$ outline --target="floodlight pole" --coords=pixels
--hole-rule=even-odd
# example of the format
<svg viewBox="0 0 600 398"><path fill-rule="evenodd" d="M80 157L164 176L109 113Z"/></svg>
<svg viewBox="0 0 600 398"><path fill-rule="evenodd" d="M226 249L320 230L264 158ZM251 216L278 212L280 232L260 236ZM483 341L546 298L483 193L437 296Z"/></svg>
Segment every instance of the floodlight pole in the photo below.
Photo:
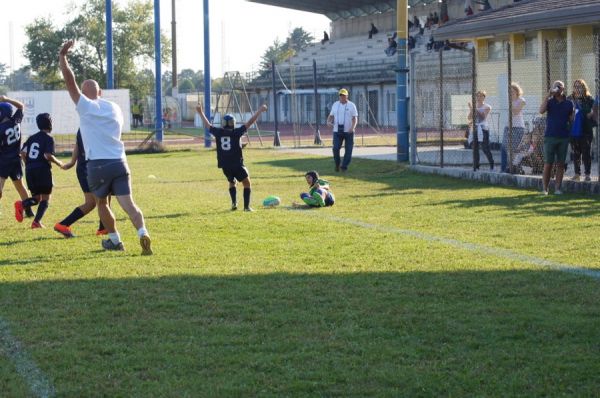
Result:
<svg viewBox="0 0 600 398"><path fill-rule="evenodd" d="M409 142L407 117L408 113L407 90L407 76L408 72L407 63L407 53L408 25L407 21L408 15L408 0L397 0L397 65L396 69L397 93L397 104L396 108L397 112L397 161L402 162L409 160Z"/></svg>
<svg viewBox="0 0 600 398"><path fill-rule="evenodd" d="M105 0L106 12L106 22L105 26L106 32L106 50L107 66L106 89L114 89L113 64L113 47L112 24L112 0Z"/></svg>
<svg viewBox="0 0 600 398"><path fill-rule="evenodd" d="M162 108L162 83L161 79L162 75L161 70L160 25L160 0L154 0L154 27L155 49L155 115L156 113L155 122L155 136L157 142L163 142Z"/></svg>
<svg viewBox="0 0 600 398"><path fill-rule="evenodd" d="M208 120L211 120L211 85L210 62L210 47L209 24L209 0L204 0L203 4L204 30L204 96L205 94L204 103L204 108L205 114ZM211 148L211 136L208 128L205 127L204 144L204 148Z"/></svg>

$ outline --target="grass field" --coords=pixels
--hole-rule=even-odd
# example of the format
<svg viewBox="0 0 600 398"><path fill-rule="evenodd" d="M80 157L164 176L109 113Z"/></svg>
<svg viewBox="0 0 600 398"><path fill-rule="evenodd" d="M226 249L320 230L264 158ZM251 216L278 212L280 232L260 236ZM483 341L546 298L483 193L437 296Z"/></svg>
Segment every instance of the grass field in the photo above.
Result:
<svg viewBox="0 0 600 398"><path fill-rule="evenodd" d="M245 152L253 183L254 213L230 212L227 184L216 163L214 150L129 156L136 201L144 212L156 255L142 258L134 230L118 207L116 213L127 252L103 252L94 233L98 216L90 215L73 226L78 237L65 241L50 228L83 200L73 171L54 171L56 187L45 221L46 230L29 230L29 223L16 224L11 211L16 194L8 182L0 206L0 396L130 397L295 396L456 396L598 396L600 392L600 264L598 247L600 202L597 197L570 195L544 197L533 191L488 186L465 181L417 174L396 163L355 159L348 174L332 174L332 159L280 153L271 150L251 149ZM306 187L302 173L314 168L330 181L338 203L329 209L299 210L289 206ZM276 209L262 209L259 202L269 194L279 195L284 203Z"/></svg>

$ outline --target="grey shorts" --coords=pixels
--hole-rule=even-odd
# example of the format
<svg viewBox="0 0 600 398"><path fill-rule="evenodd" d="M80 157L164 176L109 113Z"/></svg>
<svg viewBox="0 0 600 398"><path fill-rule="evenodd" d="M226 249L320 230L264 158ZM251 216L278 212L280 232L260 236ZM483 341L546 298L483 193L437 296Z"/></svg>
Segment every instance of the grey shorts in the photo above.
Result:
<svg viewBox="0 0 600 398"><path fill-rule="evenodd" d="M126 160L122 159L110 159L102 160L90 160L87 164L87 179L90 190L97 198L105 198L109 195L124 196L131 194L130 172Z"/></svg>

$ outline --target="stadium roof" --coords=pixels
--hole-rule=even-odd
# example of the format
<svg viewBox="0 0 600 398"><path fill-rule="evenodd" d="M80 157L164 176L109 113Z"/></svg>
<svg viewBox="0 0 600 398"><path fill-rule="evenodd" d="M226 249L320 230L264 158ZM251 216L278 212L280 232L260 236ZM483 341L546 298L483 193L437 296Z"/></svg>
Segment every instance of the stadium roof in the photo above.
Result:
<svg viewBox="0 0 600 398"><path fill-rule="evenodd" d="M438 28L434 34L435 40L466 40L480 37L493 36L511 33L549 29L565 28L570 25L576 25L600 23L600 0L523 0L499 8L486 11L467 17L450 21Z"/></svg>
<svg viewBox="0 0 600 398"><path fill-rule="evenodd" d="M333 20L346 19L376 14L385 12L396 9L397 0L247 0L256 3L281 7L303 11L322 14ZM439 0L408 0L409 5L434 3Z"/></svg>

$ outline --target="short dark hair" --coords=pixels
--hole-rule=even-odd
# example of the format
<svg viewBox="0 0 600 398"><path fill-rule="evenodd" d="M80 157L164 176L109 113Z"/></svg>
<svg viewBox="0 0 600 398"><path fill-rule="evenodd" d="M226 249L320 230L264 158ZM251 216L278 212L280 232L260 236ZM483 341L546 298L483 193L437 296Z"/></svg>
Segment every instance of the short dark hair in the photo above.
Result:
<svg viewBox="0 0 600 398"><path fill-rule="evenodd" d="M42 113L37 115L36 119L36 123L39 129L42 130L46 130L51 131L52 129L52 119L49 113Z"/></svg>

